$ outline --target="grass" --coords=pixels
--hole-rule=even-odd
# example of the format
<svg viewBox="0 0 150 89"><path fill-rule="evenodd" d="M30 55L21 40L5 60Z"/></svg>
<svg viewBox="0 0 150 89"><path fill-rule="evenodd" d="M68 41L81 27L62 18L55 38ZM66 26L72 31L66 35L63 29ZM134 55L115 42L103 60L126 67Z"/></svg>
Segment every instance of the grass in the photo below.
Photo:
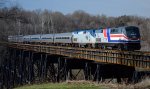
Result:
<svg viewBox="0 0 150 89"><path fill-rule="evenodd" d="M62 83L53 83L39 84L27 85L15 88L16 89L110 89L104 86L97 85L89 82L90 83L86 82L66 82Z"/></svg>
<svg viewBox="0 0 150 89"><path fill-rule="evenodd" d="M150 89L150 78L148 78L136 84L126 84L128 85L124 84L110 83L99 83L99 84L94 82L86 81L83 80L82 82L82 80L78 81L69 81L61 83L47 83L41 84L25 85L20 87L14 88L17 89Z"/></svg>

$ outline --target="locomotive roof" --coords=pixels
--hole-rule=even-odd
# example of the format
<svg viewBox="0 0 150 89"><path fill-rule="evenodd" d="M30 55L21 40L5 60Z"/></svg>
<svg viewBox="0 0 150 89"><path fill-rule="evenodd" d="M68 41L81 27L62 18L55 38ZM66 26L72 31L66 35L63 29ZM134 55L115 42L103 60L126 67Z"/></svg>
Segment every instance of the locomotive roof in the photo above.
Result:
<svg viewBox="0 0 150 89"><path fill-rule="evenodd" d="M73 31L74 32L85 31L96 30L98 29L78 29Z"/></svg>
<svg viewBox="0 0 150 89"><path fill-rule="evenodd" d="M132 27L136 27L138 26L134 26L130 25L132 26L122 26L117 28L121 28Z"/></svg>

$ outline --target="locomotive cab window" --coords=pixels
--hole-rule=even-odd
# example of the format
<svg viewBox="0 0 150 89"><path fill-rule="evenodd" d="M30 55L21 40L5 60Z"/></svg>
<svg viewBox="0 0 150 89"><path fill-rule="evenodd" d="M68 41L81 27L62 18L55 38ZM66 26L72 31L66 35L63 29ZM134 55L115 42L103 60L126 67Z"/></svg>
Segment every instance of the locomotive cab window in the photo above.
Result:
<svg viewBox="0 0 150 89"><path fill-rule="evenodd" d="M127 27L125 28L127 36L130 38L139 38L140 37L140 33L138 28L136 27Z"/></svg>

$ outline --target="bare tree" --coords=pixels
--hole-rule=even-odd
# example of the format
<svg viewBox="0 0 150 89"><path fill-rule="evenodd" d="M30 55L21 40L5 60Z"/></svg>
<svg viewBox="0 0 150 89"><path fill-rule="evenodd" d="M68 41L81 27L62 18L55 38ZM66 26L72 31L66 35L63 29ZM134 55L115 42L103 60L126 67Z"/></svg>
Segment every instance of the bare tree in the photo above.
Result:
<svg viewBox="0 0 150 89"><path fill-rule="evenodd" d="M73 31L77 29L86 29L101 28L114 27L127 25L131 25L138 26L140 29L142 40L146 42L146 44L150 44L150 39L149 41L150 35L149 36L150 31L150 26L149 28L150 23L150 19L136 16L125 16L127 15L116 17L108 17L105 15L100 15L94 16L87 13L83 11L79 10L80 11L76 11L72 14L69 14L65 15L60 12L54 12L46 10L42 11L43 10L27 11L25 10L16 6L9 8L0 8L0 39L2 40L6 40L8 35L18 35L37 34L57 33L64 32L68 32ZM5 0L1 0L0 4L2 5L3 3L1 1L6 1Z"/></svg>

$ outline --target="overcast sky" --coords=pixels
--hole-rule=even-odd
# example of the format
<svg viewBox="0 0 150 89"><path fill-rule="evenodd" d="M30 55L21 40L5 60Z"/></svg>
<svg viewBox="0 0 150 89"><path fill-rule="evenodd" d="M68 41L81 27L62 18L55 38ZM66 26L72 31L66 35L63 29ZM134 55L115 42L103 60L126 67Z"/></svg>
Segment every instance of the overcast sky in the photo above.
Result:
<svg viewBox="0 0 150 89"><path fill-rule="evenodd" d="M99 15L104 14L108 16L113 16L130 15L134 15L146 17L150 17L150 0L11 0L11 1L16 3L22 7L23 8L27 10L33 10L40 9L42 10L47 9L53 11L57 11L61 12L65 14L72 13L77 10L82 10L90 14L95 15Z"/></svg>

